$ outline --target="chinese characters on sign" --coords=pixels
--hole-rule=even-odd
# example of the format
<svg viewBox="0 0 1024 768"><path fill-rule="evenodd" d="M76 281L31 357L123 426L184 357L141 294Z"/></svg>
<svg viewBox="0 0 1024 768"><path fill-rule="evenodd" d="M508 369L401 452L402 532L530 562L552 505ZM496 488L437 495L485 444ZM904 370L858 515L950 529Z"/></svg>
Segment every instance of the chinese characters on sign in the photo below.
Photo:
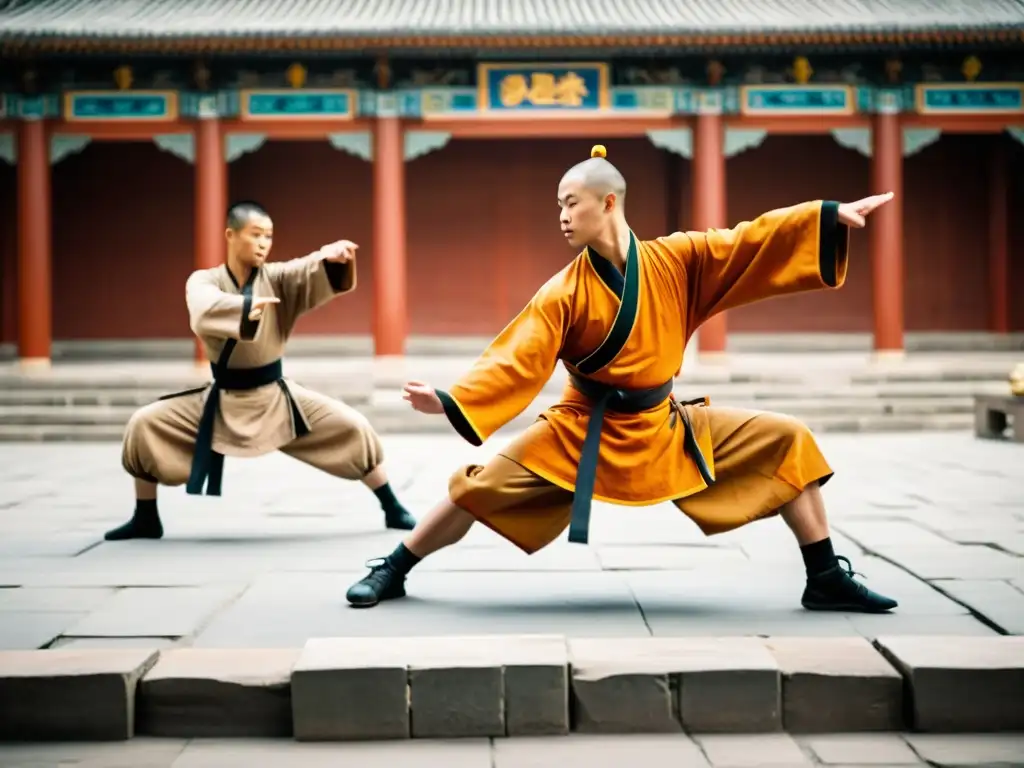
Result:
<svg viewBox="0 0 1024 768"><path fill-rule="evenodd" d="M583 105L583 100L589 93L584 80L574 72L570 72L557 79L550 73L532 73L530 77L520 74L508 74L501 80L499 97L503 107L517 107L527 102L535 106L557 106L578 107Z"/></svg>
<svg viewBox="0 0 1024 768"><path fill-rule="evenodd" d="M555 110L592 110L608 107L608 79L606 66L602 64L546 65L496 65L482 64L480 68L481 105L486 109L494 111Z"/></svg>

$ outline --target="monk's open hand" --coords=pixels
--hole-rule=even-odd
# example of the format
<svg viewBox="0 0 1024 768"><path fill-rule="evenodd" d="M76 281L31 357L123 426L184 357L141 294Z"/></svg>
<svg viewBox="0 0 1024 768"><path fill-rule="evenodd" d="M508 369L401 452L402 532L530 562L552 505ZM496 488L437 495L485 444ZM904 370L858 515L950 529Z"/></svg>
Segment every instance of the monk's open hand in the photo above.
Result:
<svg viewBox="0 0 1024 768"><path fill-rule="evenodd" d="M250 311L248 317L249 321L256 321L262 316L264 308L269 305L280 303L280 298L273 296L257 296L253 298Z"/></svg>
<svg viewBox="0 0 1024 768"><path fill-rule="evenodd" d="M346 263L355 258L356 251L359 246L352 242L347 240L340 240L321 247L320 252L324 260L332 262Z"/></svg>
<svg viewBox="0 0 1024 768"><path fill-rule="evenodd" d="M838 216L840 223L856 228L864 228L866 221L866 217L875 210L893 199L895 193L889 192L884 194L867 197L855 202L840 204L838 211Z"/></svg>
<svg viewBox="0 0 1024 768"><path fill-rule="evenodd" d="M416 411L429 414L440 414L444 412L443 406L433 387L423 382L411 381L404 388L403 399L410 403Z"/></svg>

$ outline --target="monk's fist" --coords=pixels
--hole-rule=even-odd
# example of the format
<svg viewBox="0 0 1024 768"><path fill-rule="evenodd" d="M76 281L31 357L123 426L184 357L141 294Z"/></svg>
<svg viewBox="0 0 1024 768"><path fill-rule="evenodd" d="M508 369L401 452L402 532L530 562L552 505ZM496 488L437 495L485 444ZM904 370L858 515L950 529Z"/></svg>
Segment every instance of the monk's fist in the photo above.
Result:
<svg viewBox="0 0 1024 768"><path fill-rule="evenodd" d="M344 263L353 260L359 245L347 240L340 240L335 242L321 247L320 252L323 258L328 261Z"/></svg>
<svg viewBox="0 0 1024 768"><path fill-rule="evenodd" d="M414 409L420 412L428 414L443 414L444 408L434 389L426 383L411 380L404 388L403 399L411 404Z"/></svg>

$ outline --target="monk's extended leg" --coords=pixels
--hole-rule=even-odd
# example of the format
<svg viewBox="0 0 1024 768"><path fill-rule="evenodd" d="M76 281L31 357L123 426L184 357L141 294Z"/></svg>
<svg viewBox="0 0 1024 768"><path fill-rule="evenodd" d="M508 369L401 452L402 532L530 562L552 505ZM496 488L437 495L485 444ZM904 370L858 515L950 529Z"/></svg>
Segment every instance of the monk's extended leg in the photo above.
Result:
<svg viewBox="0 0 1024 768"><path fill-rule="evenodd" d="M473 524L473 517L446 498L430 511L414 529L404 542L400 543L390 555L367 562L371 572L348 590L346 597L351 604L358 607L371 607L382 601L405 596L405 578L415 565L427 556L462 539Z"/></svg>
<svg viewBox="0 0 1024 768"><path fill-rule="evenodd" d="M814 481L806 486L800 494L782 508L781 515L796 537L805 563L807 582L801 601L803 607L809 610L829 611L886 612L898 606L897 601L874 592L855 580L849 559L835 554L830 537L825 507L818 482Z"/></svg>
<svg viewBox="0 0 1024 768"><path fill-rule="evenodd" d="M290 382L289 386L293 396L308 419L311 431L281 448L285 454L341 479L359 480L374 493L384 514L386 528L412 531L417 521L395 496L383 464L384 453L380 438L364 415L345 403Z"/></svg>
<svg viewBox="0 0 1024 768"><path fill-rule="evenodd" d="M553 541L568 524L572 494L545 481L505 456L499 455L485 466L470 465L456 472L449 483L449 496L424 517L407 538L389 556L369 561L370 573L348 590L346 597L356 607L371 607L384 600L399 598L405 595L405 578L415 565L427 556L464 538L474 522L478 520L529 554Z"/></svg>
<svg viewBox="0 0 1024 768"><path fill-rule="evenodd" d="M884 612L896 607L896 601L873 592L856 581L848 559L834 554L824 503L819 489L833 474L810 430L802 422L781 414L726 408L709 407L699 409L706 413L714 449L715 484L705 490L675 502L707 535L729 531L753 521L780 514L795 534L805 563L807 582L801 602L805 609L860 612Z"/></svg>
<svg viewBox="0 0 1024 768"><path fill-rule="evenodd" d="M184 484L188 479L202 405L202 394L194 393L155 402L140 409L132 416L126 428L122 449L122 466L134 479L136 501L132 518L124 524L107 532L104 537L108 542L138 538L159 539L164 533L157 506L157 483L172 486Z"/></svg>

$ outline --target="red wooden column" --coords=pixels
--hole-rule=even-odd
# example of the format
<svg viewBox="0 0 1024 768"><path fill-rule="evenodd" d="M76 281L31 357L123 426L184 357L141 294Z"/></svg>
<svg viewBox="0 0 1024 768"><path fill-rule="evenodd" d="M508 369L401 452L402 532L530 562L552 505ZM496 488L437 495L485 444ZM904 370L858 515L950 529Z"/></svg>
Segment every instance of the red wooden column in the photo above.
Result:
<svg viewBox="0 0 1024 768"><path fill-rule="evenodd" d="M1005 144L1001 136L996 136L989 157L989 274L990 296L990 329L996 333L1008 333L1010 328L1009 307L1009 159Z"/></svg>
<svg viewBox="0 0 1024 768"><path fill-rule="evenodd" d="M875 353L902 353L904 349L904 266L903 243L903 162L902 129L897 110L884 106L873 119L873 141L870 194L880 194L891 191L895 196L893 200L872 214L868 227L872 269L874 344Z"/></svg>
<svg viewBox="0 0 1024 768"><path fill-rule="evenodd" d="M726 160L724 152L724 129L719 110L698 114L695 121L693 139L692 192L692 229L698 231L727 227L726 168ZM703 324L698 331L698 348L701 354L723 354L726 349L727 323L725 313L720 313Z"/></svg>
<svg viewBox="0 0 1024 768"><path fill-rule="evenodd" d="M407 324L406 244L404 135L400 117L391 115L377 116L375 123L373 147L374 156L373 221L374 252L373 257L373 326L374 352L376 356L395 356L404 354Z"/></svg>
<svg viewBox="0 0 1024 768"><path fill-rule="evenodd" d="M227 196L227 165L225 157L223 136L219 121L214 117L200 117L195 124L194 213L194 268L198 270L219 266L224 259L226 216L228 203ZM198 365L207 361L202 345L196 338L195 351L195 360Z"/></svg>
<svg viewBox="0 0 1024 768"><path fill-rule="evenodd" d="M18 353L22 366L48 366L50 362L52 338L52 280L50 168L47 131L43 119L25 119L18 123L17 151L18 225Z"/></svg>

